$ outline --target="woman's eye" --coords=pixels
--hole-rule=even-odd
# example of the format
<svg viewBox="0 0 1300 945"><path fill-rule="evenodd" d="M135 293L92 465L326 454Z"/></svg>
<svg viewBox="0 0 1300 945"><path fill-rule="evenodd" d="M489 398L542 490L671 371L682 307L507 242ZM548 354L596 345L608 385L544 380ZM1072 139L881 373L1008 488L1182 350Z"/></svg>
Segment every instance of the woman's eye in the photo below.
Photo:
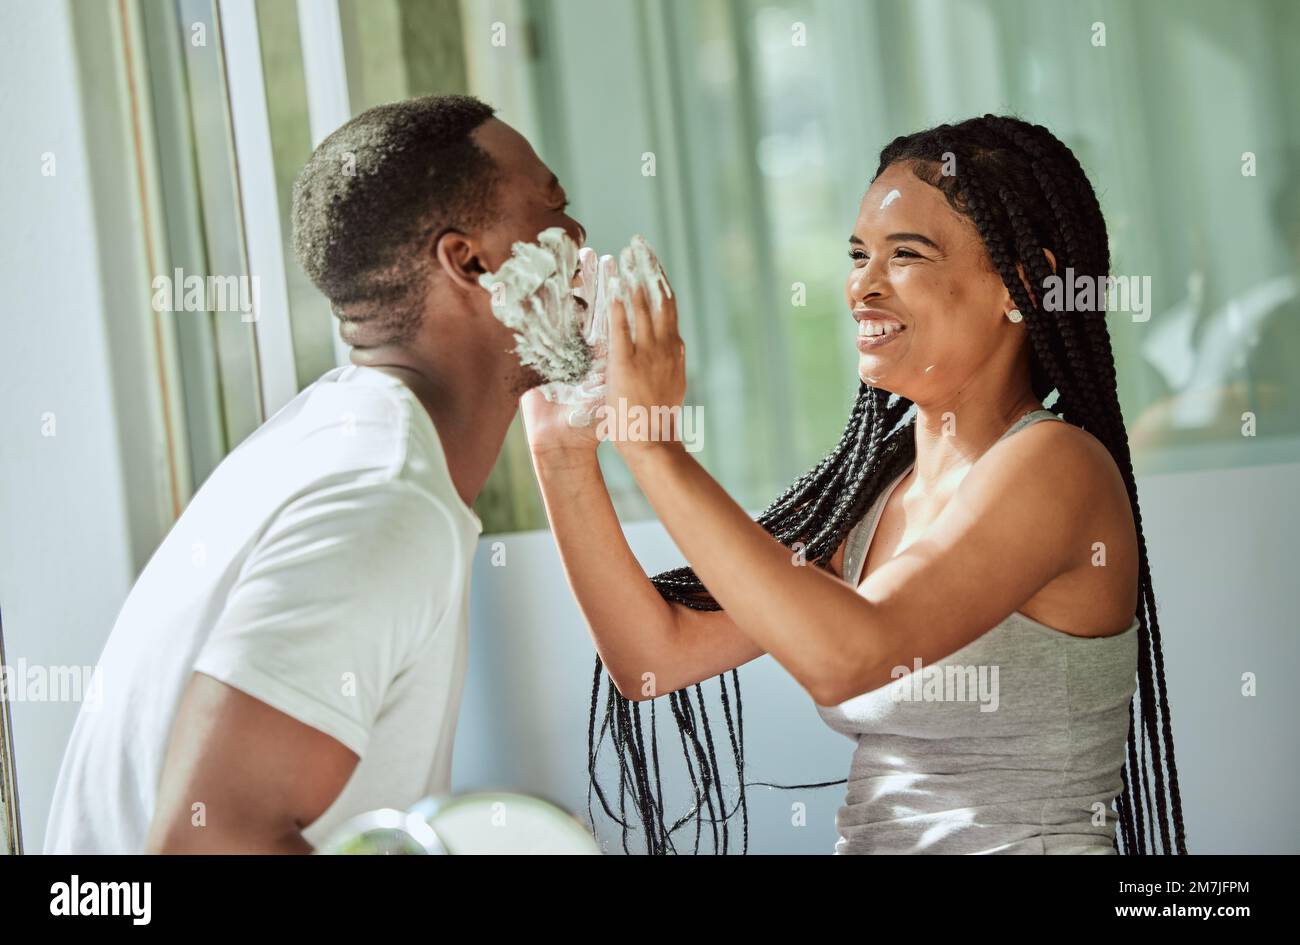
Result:
<svg viewBox="0 0 1300 945"><path fill-rule="evenodd" d="M910 258L920 259L924 257L908 249L899 248L896 252L895 257ZM866 261L870 258L864 251L855 249L848 252L849 258L855 261Z"/></svg>

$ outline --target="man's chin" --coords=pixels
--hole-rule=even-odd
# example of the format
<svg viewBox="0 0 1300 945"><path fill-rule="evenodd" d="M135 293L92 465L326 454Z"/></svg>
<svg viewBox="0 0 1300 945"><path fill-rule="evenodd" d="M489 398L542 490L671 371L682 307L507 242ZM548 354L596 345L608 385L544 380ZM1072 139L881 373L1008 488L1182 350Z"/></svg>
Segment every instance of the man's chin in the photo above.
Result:
<svg viewBox="0 0 1300 945"><path fill-rule="evenodd" d="M541 386L547 383L546 379L533 367L520 365L511 384L512 394L517 397L521 397L530 390Z"/></svg>

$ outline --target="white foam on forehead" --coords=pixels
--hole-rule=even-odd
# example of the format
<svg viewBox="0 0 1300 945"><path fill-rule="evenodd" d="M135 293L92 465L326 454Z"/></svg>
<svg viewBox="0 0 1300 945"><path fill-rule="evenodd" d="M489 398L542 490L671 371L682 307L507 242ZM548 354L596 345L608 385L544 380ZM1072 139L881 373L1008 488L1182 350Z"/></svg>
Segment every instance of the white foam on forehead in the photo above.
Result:
<svg viewBox="0 0 1300 945"><path fill-rule="evenodd" d="M893 202L902 196L900 191L896 188L890 190L880 204L880 209L885 209Z"/></svg>

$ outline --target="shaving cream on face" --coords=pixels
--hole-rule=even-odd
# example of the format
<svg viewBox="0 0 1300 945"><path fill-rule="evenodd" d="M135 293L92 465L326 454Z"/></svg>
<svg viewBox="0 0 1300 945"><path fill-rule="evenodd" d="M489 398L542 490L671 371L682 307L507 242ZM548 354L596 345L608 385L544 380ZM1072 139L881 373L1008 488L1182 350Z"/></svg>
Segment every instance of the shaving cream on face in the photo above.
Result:
<svg viewBox="0 0 1300 945"><path fill-rule="evenodd" d="M562 228L554 227L540 232L537 243L515 242L510 257L496 272L481 275L478 282L490 292L493 315L515 332L516 350L522 365L533 368L550 384L575 384L584 380L591 371L593 358L583 326L591 321L576 295L571 282L579 264L579 248Z"/></svg>
<svg viewBox="0 0 1300 945"><path fill-rule="evenodd" d="M574 407L567 420L573 426L589 426L597 409L604 403L610 304L616 291L628 314L629 332L635 336L630 301L635 288L643 287L654 310L672 295L664 271L648 241L637 234L616 260L611 255L599 256L589 247L578 248L561 227L543 230L536 244L519 242L512 246L512 256L494 273L481 275L479 282L492 293L492 313L515 332L517 354L524 365L535 368L546 381L540 389L548 401ZM579 286L574 288L570 277L577 270Z"/></svg>

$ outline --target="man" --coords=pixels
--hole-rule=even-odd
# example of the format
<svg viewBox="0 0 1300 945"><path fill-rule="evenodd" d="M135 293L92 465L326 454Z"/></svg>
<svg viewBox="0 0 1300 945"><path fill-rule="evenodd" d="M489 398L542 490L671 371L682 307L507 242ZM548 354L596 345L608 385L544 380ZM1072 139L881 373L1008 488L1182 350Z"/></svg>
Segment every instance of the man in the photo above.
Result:
<svg viewBox="0 0 1300 945"><path fill-rule="evenodd" d="M566 214L566 193L526 140L473 98L448 95L379 106L346 123L318 147L294 187L294 238L297 257L340 319L353 364L327 372L232 452L204 484L144 570L123 607L100 661L103 689L99 711L82 708L62 764L46 840L46 852L310 852L342 821L366 809L404 806L449 788L451 753L467 655L467 597L473 551L482 527L471 508L500 450L521 394L542 381L513 354L513 333L492 315L490 294L477 281L509 258L512 243L558 225L581 245L583 228Z"/></svg>

